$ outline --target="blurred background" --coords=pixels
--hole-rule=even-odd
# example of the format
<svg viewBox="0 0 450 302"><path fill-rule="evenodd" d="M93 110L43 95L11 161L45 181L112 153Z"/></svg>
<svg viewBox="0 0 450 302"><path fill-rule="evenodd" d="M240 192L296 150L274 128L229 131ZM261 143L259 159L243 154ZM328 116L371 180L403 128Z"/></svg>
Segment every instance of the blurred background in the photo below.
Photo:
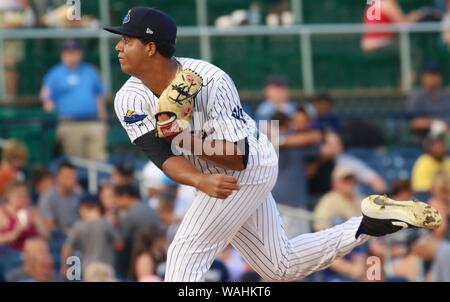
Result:
<svg viewBox="0 0 450 302"><path fill-rule="evenodd" d="M102 30L105 25L118 25L131 7L140 5L158 8L170 14L179 25L176 56L200 58L211 62L230 74L236 85L246 112L256 120L278 120L280 124L279 177L273 191L289 236L327 228L360 213L359 202L368 193L388 194L400 200L419 198L438 208L444 219L442 227L432 233L411 231L371 241L342 259L335 261L329 269L312 275L301 281L450 281L450 162L448 147L450 140L450 76L450 0L315 0L127 0L0 0L0 281L68 281L66 257L77 254L81 260L83 281L158 281L163 278L166 249L195 194L192 188L176 184L166 177L131 144L114 113L113 102L115 93L128 78L120 69L114 48L119 38ZM208 281L258 281L259 277L230 245L215 261L208 276ZM368 256L376 256L380 261L380 273L372 279L368 273Z"/></svg>

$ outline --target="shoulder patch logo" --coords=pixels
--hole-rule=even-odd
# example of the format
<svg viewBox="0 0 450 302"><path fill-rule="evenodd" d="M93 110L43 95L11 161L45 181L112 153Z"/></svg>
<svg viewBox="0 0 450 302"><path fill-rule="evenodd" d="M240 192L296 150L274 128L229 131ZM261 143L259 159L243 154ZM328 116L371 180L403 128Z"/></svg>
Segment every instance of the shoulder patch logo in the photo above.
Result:
<svg viewBox="0 0 450 302"><path fill-rule="evenodd" d="M136 114L135 111L131 110L127 110L126 114L123 119L126 124L133 124L141 121L145 119L148 116L145 114Z"/></svg>

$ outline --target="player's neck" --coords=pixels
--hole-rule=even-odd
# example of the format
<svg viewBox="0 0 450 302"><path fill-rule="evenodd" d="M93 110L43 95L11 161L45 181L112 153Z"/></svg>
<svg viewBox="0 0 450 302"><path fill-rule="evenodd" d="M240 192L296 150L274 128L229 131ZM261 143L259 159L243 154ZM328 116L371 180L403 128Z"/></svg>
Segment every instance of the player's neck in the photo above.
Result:
<svg viewBox="0 0 450 302"><path fill-rule="evenodd" d="M159 96L174 78L177 73L181 67L177 61L173 58L171 59L164 59L154 62L139 78L154 94Z"/></svg>

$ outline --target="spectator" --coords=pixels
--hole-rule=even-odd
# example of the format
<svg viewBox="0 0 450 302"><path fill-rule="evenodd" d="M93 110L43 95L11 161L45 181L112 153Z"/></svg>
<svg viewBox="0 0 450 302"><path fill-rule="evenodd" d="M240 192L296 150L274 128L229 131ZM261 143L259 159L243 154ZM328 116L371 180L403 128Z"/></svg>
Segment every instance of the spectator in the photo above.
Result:
<svg viewBox="0 0 450 302"><path fill-rule="evenodd" d="M39 236L43 237L47 237L48 233L41 218L35 209L29 207L30 199L26 184L21 182L16 182L11 184L7 192L7 201L5 205L0 208L0 217L2 222L0 226L0 244L7 245L14 250L22 252L24 243L27 239Z"/></svg>
<svg viewBox="0 0 450 302"><path fill-rule="evenodd" d="M336 167L332 175L332 191L323 196L319 201L314 211L314 227L316 232L336 225L352 217L360 215L361 212L360 205L361 198L356 195L356 180L351 169L343 167ZM362 246L354 250L349 254L342 258L335 260L328 269L323 272L323 281L359 281L364 279L366 268L364 247Z"/></svg>
<svg viewBox="0 0 450 302"><path fill-rule="evenodd" d="M12 40L8 39L4 41L3 58L3 62L5 86L5 91L6 101L10 102L15 98L17 94L18 80L19 76L17 70L17 65L24 59L24 42L19 40ZM0 29L13 29L32 25L34 21L34 15L29 0L2 0L0 3Z"/></svg>
<svg viewBox="0 0 450 302"><path fill-rule="evenodd" d="M140 201L137 189L130 185L123 185L114 187L115 202L118 209L123 212L119 224L123 240L124 240L124 249L118 256L117 271L121 277L126 277L130 276L130 267L131 263L130 261L132 254L134 240L141 229L153 225L160 226L161 224L160 220L156 212L145 203Z"/></svg>
<svg viewBox="0 0 450 302"><path fill-rule="evenodd" d="M176 206L176 201L177 197L175 192L169 191L160 193L157 197L157 201L156 210L163 225L167 230L166 236L168 245L170 244L174 237L179 226L181 222L182 218L177 217L177 213L175 212Z"/></svg>
<svg viewBox="0 0 450 302"><path fill-rule="evenodd" d="M300 147L304 148L307 152L305 159L307 163L306 168L306 173L308 177L308 192L309 198L315 198L329 191L331 187L331 181L330 176L334 167L334 161L330 154L325 153L326 149L319 147L323 142L323 133L319 130L314 128L312 118L305 108L300 106L297 109L292 118L292 134L282 138L280 142L280 148L287 147L285 148Z"/></svg>
<svg viewBox="0 0 450 302"><path fill-rule="evenodd" d="M227 268L223 262L219 258L215 258L208 272L206 273L205 278L205 282L226 282L230 281L229 273Z"/></svg>
<svg viewBox="0 0 450 302"><path fill-rule="evenodd" d="M308 196L308 208L311 208L311 198L313 199L329 191L331 187L331 181L330 176L334 166L334 161L329 155L322 152L327 150L318 147L323 141L323 135L320 130L313 128L313 122L311 116L304 107L300 106L296 110L291 119L292 131L291 135L282 136L279 145L280 148L291 148L298 147L303 148L304 153L303 157L307 163L306 166L306 172L308 179ZM305 206L305 202L303 199L303 206Z"/></svg>
<svg viewBox="0 0 450 302"><path fill-rule="evenodd" d="M44 109L48 111L55 111L59 120L57 132L58 139L62 144L64 156L80 157L100 161L105 160L106 130L106 123L107 114L102 83L97 71L91 66L82 62L83 52L80 44L75 40L66 40L61 53L62 63L55 66L48 72L44 79L41 93Z"/></svg>
<svg viewBox="0 0 450 302"><path fill-rule="evenodd" d="M443 76L441 67L434 63L427 65L422 74L421 79L422 87L411 95L407 102L407 110L410 117L410 128L414 131L423 136L431 130L434 135L444 132L450 126L450 94L442 89Z"/></svg>
<svg viewBox="0 0 450 302"><path fill-rule="evenodd" d="M403 278L407 281L417 281L421 279L424 272L427 268L426 266L417 254L413 253L412 250L415 241L422 235L421 230L413 229L407 229L402 235L394 236L390 239L392 255L391 262L392 272L392 276L387 276L387 279L395 277L396 278Z"/></svg>
<svg viewBox="0 0 450 302"><path fill-rule="evenodd" d="M283 77L274 75L268 78L265 83L264 91L265 99L258 107L256 111L256 120L270 120L273 114L278 111L290 116L295 112L295 105L290 99L290 94L288 85L288 81Z"/></svg>
<svg viewBox="0 0 450 302"><path fill-rule="evenodd" d="M412 172L412 179L413 189L417 192L429 192L432 187L432 182L441 169L450 173L450 157L447 155L448 149L446 141L446 137L441 135L442 136L428 137L425 142L425 147L426 153L419 157L414 164Z"/></svg>
<svg viewBox="0 0 450 302"><path fill-rule="evenodd" d="M325 144L324 148L329 149L329 154L333 154L335 161L336 166L341 167L350 167L352 170L355 177L358 182L365 185L370 187L374 192L379 193L385 193L387 189L386 188L386 184L383 178L374 170L365 163L359 159L351 155L344 153L344 149L342 141L338 134L331 132L325 133Z"/></svg>
<svg viewBox="0 0 450 302"><path fill-rule="evenodd" d="M446 171L440 171L434 179L432 186L431 192L431 196L428 202L431 206L435 208L440 212L442 219L442 223L440 227L434 230L434 235L438 238L443 239L450 240L450 231L449 227L450 215L450 173Z"/></svg>
<svg viewBox="0 0 450 302"><path fill-rule="evenodd" d="M333 101L330 95L326 93L321 93L316 95L312 99L312 103L314 110L314 128L317 128L323 131L330 131L339 132L341 128L341 124L339 119L337 115L333 113Z"/></svg>
<svg viewBox="0 0 450 302"><path fill-rule="evenodd" d="M314 211L315 222L314 225L314 230L322 230L330 227L334 224L333 221L337 219L348 219L355 216L359 216L361 212L360 206L361 198L356 192L356 179L351 168L343 167L336 167L332 174L332 190L320 199Z"/></svg>
<svg viewBox="0 0 450 302"><path fill-rule="evenodd" d="M159 193L169 190L168 189L164 182L165 175L153 162L149 161L144 167L142 171L143 178L144 180L144 184L147 189L147 193L148 203L152 208L156 208L158 202L157 197Z"/></svg>
<svg viewBox="0 0 450 302"><path fill-rule="evenodd" d="M450 0L448 0L446 1L446 6L445 4L443 5L445 8L445 13L442 20L442 38L443 42L447 45L448 48L450 45ZM445 1L443 0L441 1L443 2Z"/></svg>
<svg viewBox="0 0 450 302"><path fill-rule="evenodd" d="M289 129L289 125L290 121L288 116L280 112L272 116L272 120L279 120L280 145L279 154L279 172L277 180L272 192L273 196L278 203L289 206L306 209L308 201L308 188L306 171L306 166L308 158L316 156L320 150L316 142L320 142L312 139L308 142L305 137L301 137L302 134L309 135L309 126L296 127L300 131L293 134ZM295 113L295 115L305 116L306 120L310 121L309 117L302 112L300 113ZM298 137L297 145L289 144Z"/></svg>
<svg viewBox="0 0 450 302"><path fill-rule="evenodd" d="M69 234L68 238L62 250L61 273L65 277L67 268L65 264L67 258L73 255L73 251L76 250L80 252L83 269L87 269L88 264L100 262L110 266L114 265L114 251L119 251L123 248L123 244L115 227L102 217L100 211L100 205L97 197L88 194L81 199L80 204L80 212L81 220L76 223L73 229Z"/></svg>
<svg viewBox="0 0 450 302"><path fill-rule="evenodd" d="M172 224L174 223L175 219L175 205L176 195L169 191L170 192L164 192L159 194L158 197L157 211L160 219L164 226L168 227Z"/></svg>
<svg viewBox="0 0 450 302"><path fill-rule="evenodd" d="M41 235L47 237L47 232L39 216L34 209L28 207L29 200L28 191L25 184L20 182L13 182L8 188L6 196L7 200L6 204L0 207L0 281L4 280L8 272L14 269L22 264L22 252L24 243L28 238L32 238Z"/></svg>
<svg viewBox="0 0 450 302"><path fill-rule="evenodd" d="M114 186L125 185L133 185L134 179L134 167L129 163L125 162L121 162L117 164L116 164L112 173L110 181Z"/></svg>
<svg viewBox="0 0 450 302"><path fill-rule="evenodd" d="M380 25L409 24L417 22L423 18L423 14L419 11L415 11L405 14L402 10L397 0L379 0L371 2L374 3L365 9L363 21L367 28L375 28ZM361 47L365 52L370 52L382 48L393 45L396 40L396 33L392 32L381 32L367 31L362 34ZM378 11L380 15L377 15Z"/></svg>
<svg viewBox="0 0 450 302"><path fill-rule="evenodd" d="M118 223L118 213L117 209L115 205L114 194L114 186L110 183L104 183L106 184L101 185L99 191L99 197L101 209L102 216L113 225L117 225Z"/></svg>
<svg viewBox="0 0 450 302"><path fill-rule="evenodd" d="M284 137L280 143L280 147L304 147L316 145L321 143L323 137L321 131L317 129L313 128L313 121L310 115L303 106L299 106L292 115L291 120L291 127L293 131L288 135Z"/></svg>
<svg viewBox="0 0 450 302"><path fill-rule="evenodd" d="M389 261L391 270L387 272L387 276L381 279L388 280L391 278L405 278L405 280L414 280L418 274L418 257L410 253L411 239L415 234L415 230L405 230L405 231L383 237L372 239L369 244L369 249L372 255L377 256L381 261L383 267L388 267L385 263L385 261ZM410 179L395 179L393 182L390 197L396 200L403 201L411 200L414 195L411 185ZM387 255L389 255L389 259L385 259Z"/></svg>
<svg viewBox="0 0 450 302"><path fill-rule="evenodd" d="M32 184L33 188L32 197L33 204L37 204L39 198L52 189L54 185L54 181L53 176L46 168L36 167L32 168L31 176Z"/></svg>
<svg viewBox="0 0 450 302"><path fill-rule="evenodd" d="M38 202L38 208L46 224L47 228L53 231L61 232L67 234L78 219L78 209L80 197L80 193L77 189L78 181L76 168L70 163L64 162L59 165L56 180L56 186L43 195Z"/></svg>
<svg viewBox="0 0 450 302"><path fill-rule="evenodd" d="M239 253L232 245L228 245L222 252L218 257L223 263L226 267L228 271L229 275L229 281L234 282L238 282L246 272L251 270L246 263Z"/></svg>
<svg viewBox="0 0 450 302"><path fill-rule="evenodd" d="M220 16L214 22L216 27L223 29L240 26L247 25L256 25L260 23L260 17L261 19L260 10L260 4L257 2L253 2L248 9L239 9L235 10L229 14Z"/></svg>
<svg viewBox="0 0 450 302"><path fill-rule="evenodd" d="M88 15L83 12L79 19L69 18L67 16L73 13L73 6L72 4L77 2L72 2L57 0L52 0L53 6L47 4L46 1L41 0L39 1L35 1L36 6L39 10L42 16L39 21L43 25L47 27L64 28L90 28L95 29L99 27L99 21L92 15Z"/></svg>
<svg viewBox="0 0 450 302"><path fill-rule="evenodd" d="M182 219L194 201L196 192L196 189L191 186L183 185L179 185L177 186L175 206L174 212L175 216L175 222L176 224L180 224Z"/></svg>
<svg viewBox="0 0 450 302"><path fill-rule="evenodd" d="M294 24L294 15L290 7L289 1L279 0L272 0L265 4L270 4L267 15L265 19L267 25L271 27L281 26L290 26Z"/></svg>
<svg viewBox="0 0 450 302"><path fill-rule="evenodd" d="M27 160L28 156L28 152L26 146L22 143L18 141L14 140L7 140L3 146L2 159L0 165L0 201L4 195L7 188L10 184L16 180L23 181L24 179L24 175L20 170L25 164Z"/></svg>
<svg viewBox="0 0 450 302"><path fill-rule="evenodd" d="M24 282L50 282L58 280L54 273L54 264L49 249L48 243L44 240L40 238L35 238L26 240L24 247L24 260L22 270L15 271L9 279L9 281Z"/></svg>
<svg viewBox="0 0 450 302"><path fill-rule="evenodd" d="M164 259L166 252L166 239L164 230L155 225L151 225L141 230L137 236L133 246L132 263L132 276L133 280L141 282L147 281L160 282L163 280L156 275L156 269L160 262Z"/></svg>
<svg viewBox="0 0 450 302"><path fill-rule="evenodd" d="M450 241L446 240L442 240L437 238L433 236L425 236L418 239L414 244L412 248L413 252L420 257L425 261L430 261L432 262L430 271L427 280L434 282L450 282Z"/></svg>
<svg viewBox="0 0 450 302"><path fill-rule="evenodd" d="M115 282L119 281L114 277L114 270L112 266L101 262L91 262L91 263L87 265L83 279L84 282Z"/></svg>
<svg viewBox="0 0 450 302"><path fill-rule="evenodd" d="M411 180L409 179L395 179L392 183L392 187L391 196L394 200L403 201L407 201L412 199L414 195L414 193L411 184Z"/></svg>

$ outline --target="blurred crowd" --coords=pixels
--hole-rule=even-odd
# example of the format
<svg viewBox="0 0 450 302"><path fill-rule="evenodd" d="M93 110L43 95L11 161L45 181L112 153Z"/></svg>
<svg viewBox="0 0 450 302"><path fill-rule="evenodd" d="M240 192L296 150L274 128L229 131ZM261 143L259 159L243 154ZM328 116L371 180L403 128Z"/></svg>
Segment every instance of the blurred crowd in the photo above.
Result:
<svg viewBox="0 0 450 302"><path fill-rule="evenodd" d="M367 260L369 256L377 256L383 264L382 280L411 281L424 280L449 281L450 251L450 232L448 225L450 214L450 160L448 147L449 119L445 113L450 103L450 96L441 89L442 73L438 65L431 64L422 72L422 87L411 95L407 107L411 132L422 139L423 153L416 160L410 172L411 177L387 182L385 177L363 160L348 152L343 137L351 138L351 131L344 127L339 115L335 113L333 97L326 93L317 94L307 101L297 102L291 99L288 80L279 75L270 76L264 84L265 98L254 113L249 110L256 120L278 121L278 140L274 140L279 156L279 176L272 193L280 206L307 211L311 217L299 218L308 227L288 229L289 234L323 230L354 216L360 216L360 201L369 193L387 194L398 200L410 200L418 196L439 210L443 218L443 225L433 232L410 230L380 239L374 239L345 257L334 262L329 268L305 279L311 281L367 281ZM67 272L72 269L71 257L78 256L82 279L86 281L161 281L164 277L164 266L167 249L184 215L195 198L194 188L177 185L168 178L151 162L137 170L132 162L117 162L112 173L101 179L98 191L89 193L86 185L79 177L80 170L64 157L50 167L35 167L28 173L24 173L29 151L23 143L15 140L8 140L3 143L0 170L0 278L5 281L70 281ZM233 247L229 245L216 259L206 279L210 281L257 281L261 278L249 267ZM270 138L275 134L268 131Z"/></svg>
<svg viewBox="0 0 450 302"><path fill-rule="evenodd" d="M272 193L278 204L312 212L312 230L319 231L360 215L360 203L364 196L371 193L386 194L397 200L410 200L420 198L439 210L443 218L443 225L432 232L410 230L380 239L374 239L367 244L357 248L344 258L337 260L327 269L314 275L311 279L317 281L367 281L367 256L378 256L382 261L384 269L383 281L449 281L450 263L450 232L448 225L450 210L450 159L448 145L450 141L450 95L442 87L443 71L437 63L430 63L421 72L421 87L409 95L405 108L411 134L423 149L422 153L415 161L409 172L410 177L395 179L388 184L385 176L370 165L347 151L346 145L351 145L358 132L362 132L365 139L357 142L368 147L373 145L371 132L375 129L368 128L363 124L355 125L355 129L344 127L339 115L333 111L334 100L328 93L319 93L307 101L299 103L291 100L288 80L280 76L269 77L265 85L265 99L258 107L255 114L257 120L269 120L278 121L279 138L273 139L279 149L279 176Z"/></svg>
<svg viewBox="0 0 450 302"><path fill-rule="evenodd" d="M184 215L195 198L195 189L174 183L149 161L144 167L137 167L131 162L116 162L112 174L102 178L96 191L90 193L78 166L66 158L77 157L102 162L108 157L105 150L107 113L103 86L95 68L83 62L83 50L78 40L66 40L61 50L61 62L50 69L43 80L40 97L45 110L56 113L58 120L57 136L62 157L49 166L26 169L29 153L24 143L16 140L7 140L1 143L0 184L0 281L20 282L27 281L70 281L70 273L78 263L83 281L134 281L153 282L163 280L166 252ZM443 217L443 226L433 231L407 230L394 235L372 240L341 259L336 260L328 269L308 277L305 281L367 281L367 258L374 255L382 261L381 281L450 281L450 160L448 147L450 130L450 94L442 87L444 72L438 63L427 64L420 74L420 87L408 97L406 107L409 129L423 150L409 172L410 177L390 181L369 163L351 153L349 146L379 147L378 130L367 123L345 124L335 109L335 100L331 94L322 92L300 102L292 99L289 80L281 75L270 76L263 85L264 98L255 110L243 103L245 110L258 121L270 120L278 122L278 135L266 129L268 136L278 138L273 140L279 156L279 175L272 193L279 206L306 212L309 216L301 218L302 226L293 224L287 231L293 234L308 231L319 231L360 214L360 200L369 193L386 194L397 200L408 200L418 197L438 209ZM0 0L0 28L15 28L38 25L59 27L74 26L74 22L65 24L67 7L60 6L64 1L36 0L37 11L32 12L29 0ZM260 281L259 277L232 246L228 246L214 262L207 276L207 281ZM381 0L381 17L384 23L411 23L426 20L443 20L444 25L450 22L446 1L436 1L436 8L426 8L405 14L396 0ZM5 78L7 99L15 96L18 78L15 67L22 58L23 46L20 41L7 40L5 44ZM257 3L253 3L250 9L219 18L215 25L222 27L258 23L261 17ZM381 51L390 48L397 37L389 33L367 33L362 36L361 47L365 52ZM265 23L272 26L293 24L293 15L283 2L275 1ZM75 26L96 26L93 18L84 18ZM450 42L448 31L443 30L443 42ZM366 12L365 23L372 23ZM51 3L55 9L44 10ZM72 262L74 255L80 262Z"/></svg>
<svg viewBox="0 0 450 302"><path fill-rule="evenodd" d="M165 258L168 246L173 238L182 219L195 197L195 190L191 187L177 185L164 175L151 161L143 168L141 180L144 184L145 192L140 192L134 168L129 163L121 162L115 165L114 170L109 176L103 179L96 194L89 194L81 183L77 168L67 160L62 159L53 171L40 167L34 167L27 179L21 171L27 160L27 150L23 143L13 140L7 140L3 147L0 177L0 280L11 282L40 281L73 281L68 272L75 269L71 262L74 256L79 258L78 265L83 281L130 281L157 282L163 280ZM232 247L228 247L217 259L208 275L208 281L244 280L246 278L254 278L250 269Z"/></svg>
<svg viewBox="0 0 450 302"><path fill-rule="evenodd" d="M4 29L8 30L35 27L72 28L99 28L99 21L95 17L88 15L81 15L81 11L76 11L74 4L80 2L74 1L72 2L64 0L2 0L0 3L0 29ZM19 75L17 69L18 64L23 61L25 54L25 45L23 40L11 39L6 39L4 42L3 56L5 89L5 102L9 103L14 101L17 94L19 79Z"/></svg>

